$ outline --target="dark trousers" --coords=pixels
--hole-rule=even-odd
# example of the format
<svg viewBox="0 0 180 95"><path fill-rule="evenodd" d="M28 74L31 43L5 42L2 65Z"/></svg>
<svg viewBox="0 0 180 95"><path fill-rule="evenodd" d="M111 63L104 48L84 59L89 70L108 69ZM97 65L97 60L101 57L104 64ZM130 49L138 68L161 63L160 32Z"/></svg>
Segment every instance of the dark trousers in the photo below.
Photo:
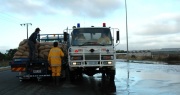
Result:
<svg viewBox="0 0 180 95"><path fill-rule="evenodd" d="M30 61L35 60L35 51L36 47L35 49L35 43L31 41L28 41L29 51L29 55Z"/></svg>

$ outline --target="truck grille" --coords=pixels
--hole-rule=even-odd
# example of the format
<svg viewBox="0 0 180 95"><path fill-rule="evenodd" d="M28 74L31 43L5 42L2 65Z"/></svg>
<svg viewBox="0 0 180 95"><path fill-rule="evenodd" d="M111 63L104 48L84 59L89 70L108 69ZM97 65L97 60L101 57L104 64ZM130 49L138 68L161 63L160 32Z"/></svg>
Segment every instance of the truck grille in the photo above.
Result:
<svg viewBox="0 0 180 95"><path fill-rule="evenodd" d="M85 55L85 60L99 60L100 58L100 56L98 55Z"/></svg>

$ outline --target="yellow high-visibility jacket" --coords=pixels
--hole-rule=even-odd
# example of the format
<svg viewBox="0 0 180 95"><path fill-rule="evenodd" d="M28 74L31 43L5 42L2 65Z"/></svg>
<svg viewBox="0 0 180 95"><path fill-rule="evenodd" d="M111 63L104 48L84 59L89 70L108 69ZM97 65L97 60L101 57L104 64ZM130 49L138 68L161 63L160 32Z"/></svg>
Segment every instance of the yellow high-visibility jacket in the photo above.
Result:
<svg viewBox="0 0 180 95"><path fill-rule="evenodd" d="M55 47L51 48L51 49L48 56L48 60L51 66L61 66L61 61L63 56L64 58L64 53L62 51L59 47Z"/></svg>

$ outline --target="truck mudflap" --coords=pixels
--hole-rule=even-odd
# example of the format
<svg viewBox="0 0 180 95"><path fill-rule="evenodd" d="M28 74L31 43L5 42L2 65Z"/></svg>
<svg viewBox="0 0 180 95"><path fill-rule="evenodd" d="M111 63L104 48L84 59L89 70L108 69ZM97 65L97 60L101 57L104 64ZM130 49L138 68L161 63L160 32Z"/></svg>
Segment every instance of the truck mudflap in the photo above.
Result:
<svg viewBox="0 0 180 95"><path fill-rule="evenodd" d="M14 72L25 72L27 70L25 69L27 68L18 66L16 67L11 67L11 71Z"/></svg>
<svg viewBox="0 0 180 95"><path fill-rule="evenodd" d="M13 61L9 63L11 67L11 71L14 72L25 72L26 71L27 63L29 60L28 58L17 58L13 59Z"/></svg>

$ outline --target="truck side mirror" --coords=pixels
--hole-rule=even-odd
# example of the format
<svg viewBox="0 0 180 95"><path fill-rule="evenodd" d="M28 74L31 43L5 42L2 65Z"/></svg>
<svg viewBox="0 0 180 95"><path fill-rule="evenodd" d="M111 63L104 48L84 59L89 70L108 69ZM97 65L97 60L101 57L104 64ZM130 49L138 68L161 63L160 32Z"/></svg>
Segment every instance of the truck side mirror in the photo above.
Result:
<svg viewBox="0 0 180 95"><path fill-rule="evenodd" d="M67 41L68 33L66 32L63 33L64 37L64 41Z"/></svg>
<svg viewBox="0 0 180 95"><path fill-rule="evenodd" d="M116 34L116 44L119 40L119 31L117 31Z"/></svg>

